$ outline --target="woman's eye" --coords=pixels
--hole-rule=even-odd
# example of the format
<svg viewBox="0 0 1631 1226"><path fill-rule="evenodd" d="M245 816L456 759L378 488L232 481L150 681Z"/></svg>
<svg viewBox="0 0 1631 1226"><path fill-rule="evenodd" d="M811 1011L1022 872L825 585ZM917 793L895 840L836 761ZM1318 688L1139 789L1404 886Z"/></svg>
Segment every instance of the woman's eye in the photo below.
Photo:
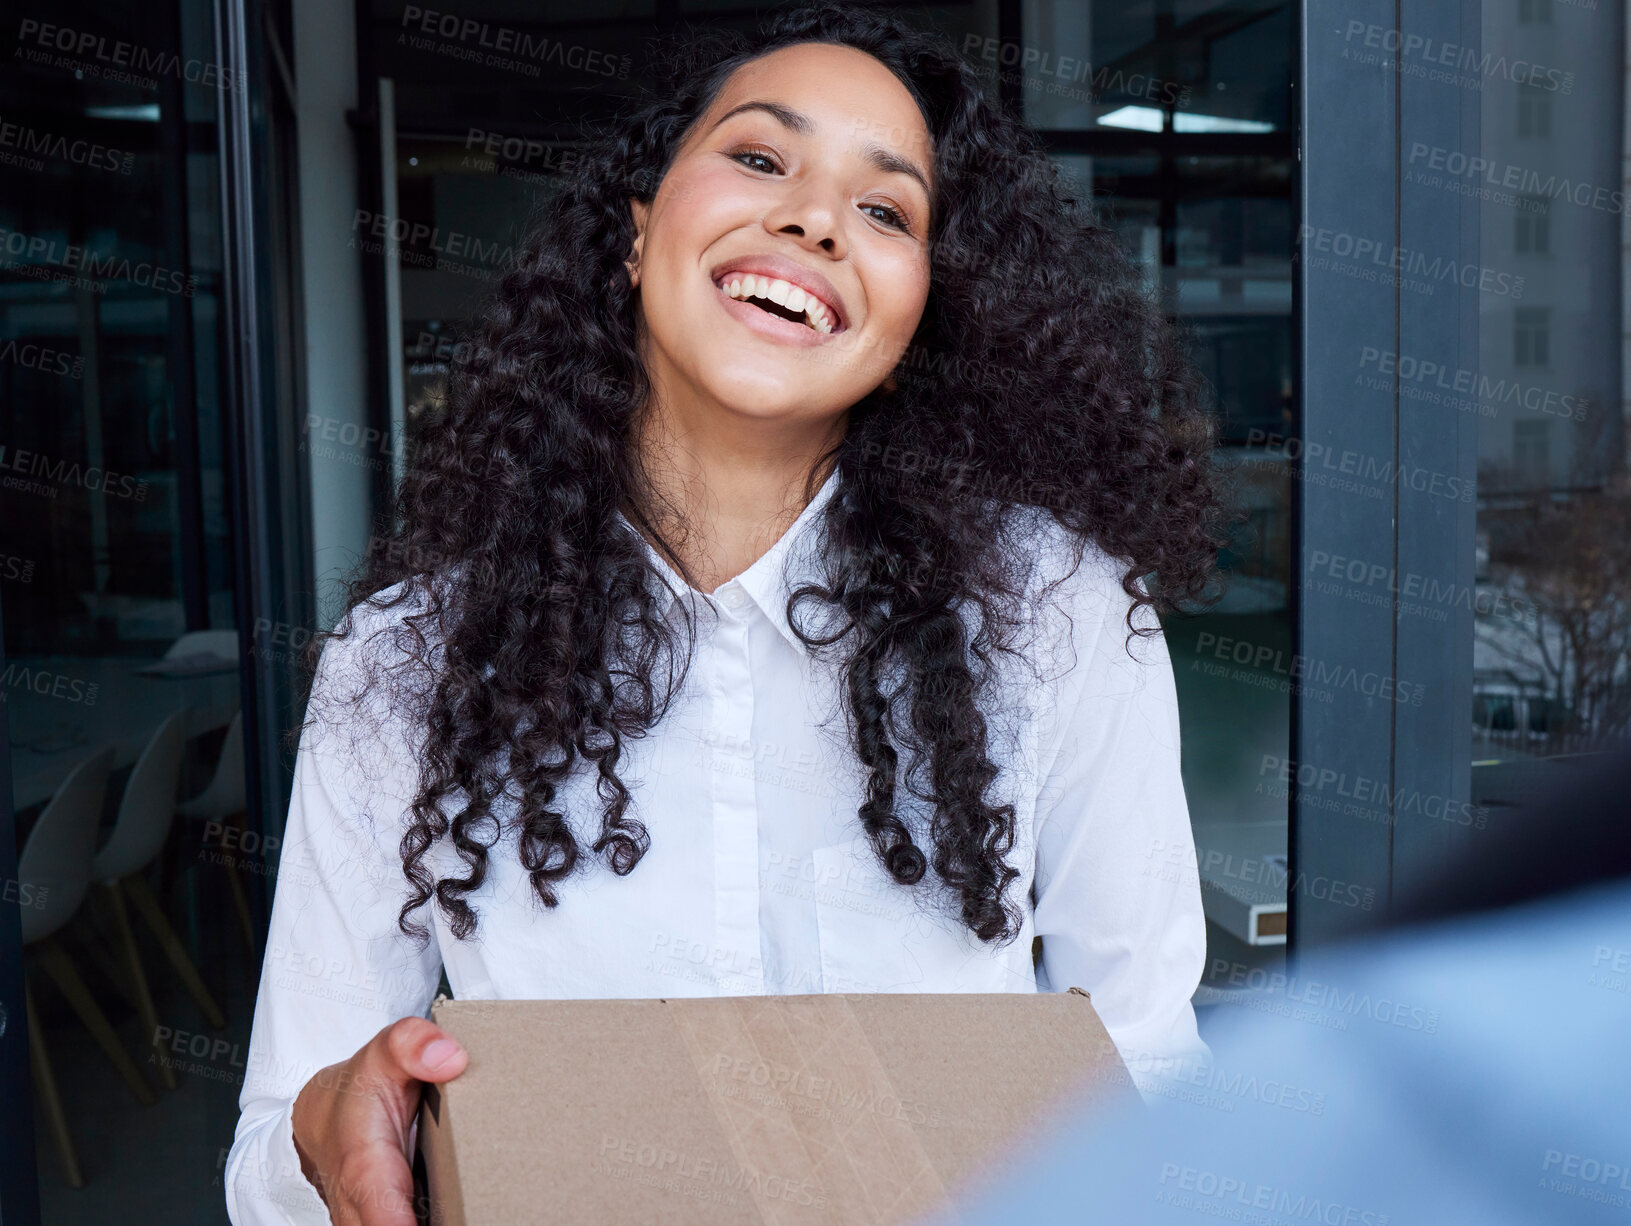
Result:
<svg viewBox="0 0 1631 1226"><path fill-rule="evenodd" d="M764 173L776 173L780 168L772 156L762 151L751 149L732 151L728 156L739 163ZM890 205L875 202L859 206L864 210L876 210L875 219L905 232L910 232L909 219L898 209Z"/></svg>
<svg viewBox="0 0 1631 1226"><path fill-rule="evenodd" d="M884 215L880 220L904 231L909 230L908 220L902 212L892 206L878 203L872 203L861 206L865 209L872 209L881 211Z"/></svg>
<svg viewBox="0 0 1631 1226"><path fill-rule="evenodd" d="M762 168L769 172L774 172L777 168L773 159L764 153L752 150L737 151L729 156L745 165L751 162L758 162L763 164ZM762 169L755 165L754 169Z"/></svg>

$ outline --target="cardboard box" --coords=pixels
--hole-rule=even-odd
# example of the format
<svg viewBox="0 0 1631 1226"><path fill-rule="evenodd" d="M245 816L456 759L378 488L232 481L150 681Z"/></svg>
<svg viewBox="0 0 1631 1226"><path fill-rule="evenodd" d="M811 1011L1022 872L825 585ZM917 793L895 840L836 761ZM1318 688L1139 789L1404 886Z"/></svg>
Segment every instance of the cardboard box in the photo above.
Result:
<svg viewBox="0 0 1631 1226"><path fill-rule="evenodd" d="M465 1044L471 1060L463 1075L441 1086L427 1086L419 1118L423 1219L435 1226L532 1226L537 1223L741 1226L906 1223L948 1206L948 1195L1044 1130L1059 1110L1093 1097L1108 1105L1138 1101L1125 1067L1081 988L1061 994L859 994L599 1000L460 1001L438 996L430 1017Z"/></svg>

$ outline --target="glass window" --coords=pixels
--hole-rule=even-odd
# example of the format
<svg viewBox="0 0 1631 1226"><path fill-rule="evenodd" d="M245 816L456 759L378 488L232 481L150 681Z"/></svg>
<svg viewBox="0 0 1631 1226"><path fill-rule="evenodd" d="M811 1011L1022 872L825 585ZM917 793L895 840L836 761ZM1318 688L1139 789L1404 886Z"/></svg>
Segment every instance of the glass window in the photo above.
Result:
<svg viewBox="0 0 1631 1226"><path fill-rule="evenodd" d="M238 835L245 800L227 787L171 822L168 841L144 861L91 862L124 816L196 799L216 775L243 777L228 734L239 706L239 652L224 458L222 276L217 116L222 91L234 88L217 64L212 4L191 0L136 6L93 0L66 7L25 1L11 23L14 46L0 88L6 191L0 198L0 571L12 803L23 862L51 802L87 762L104 783L83 870L93 878L82 902L22 949L34 1067L41 1220L56 1226L154 1216L169 1221L220 1221L224 1212L208 1164L231 1139L240 1070L219 1054L191 1065L163 1045L167 1037L197 1035L207 1051L241 1050L249 1029L253 976L232 895L264 861L225 849L223 834ZM124 1051L131 1066L121 1078L109 1049ZM197 994L180 978L177 963L198 974ZM86 991L64 994L64 966ZM107 1025L110 1048L93 1038L92 1023ZM151 748L158 771L133 770Z"/></svg>
<svg viewBox="0 0 1631 1226"><path fill-rule="evenodd" d="M1290 698L1274 668L1294 654L1290 612L1292 476L1298 430L1292 364L1293 149L1289 141L1292 51L1290 6L1194 2L1164 8L1026 0L1021 51L1031 50L1032 71L1009 73L1008 89L1021 99L1029 122L1049 130L1059 165L1078 183L1089 185L1101 215L1158 285L1214 400L1243 525L1220 558L1231 580L1223 601L1203 614L1165 619L1184 721L1186 786L1201 861L1212 957L1198 1004L1226 999L1228 985L1283 962L1286 916L1288 790L1277 778L1289 756ZM1071 97L1035 69L1072 56L1092 89ZM1257 668L1217 654L1243 643Z"/></svg>
<svg viewBox="0 0 1631 1226"><path fill-rule="evenodd" d="M1491 77L1484 82L1482 143L1465 151L1527 194L1490 193L1479 203L1480 264L1523 277L1520 303L1480 312L1480 360L1476 383L1479 464L1477 510L1480 602L1473 642L1471 797L1497 820L1505 805L1557 780L1631 727L1631 503L1626 484L1624 320L1625 13L1614 5L1591 8L1529 0L1517 8L1483 6L1481 37L1485 54L1559 67L1557 74L1520 82ZM1490 120L1516 108L1516 129ZM1545 251L1557 257L1545 263L1522 259Z"/></svg>
<svg viewBox="0 0 1631 1226"><path fill-rule="evenodd" d="M221 508L222 441L216 378L220 274L213 137L214 90L186 77L192 48L173 45L176 35L162 13L147 13L132 27L127 12L92 8L86 18L106 20L154 65L154 75L97 71L101 65L38 45L21 45L0 104L16 121L18 154L6 163L15 190L0 200L0 345L0 447L9 479L0 490L8 551L31 566L28 584L7 592L6 647L13 658L152 658L189 630L231 625L226 523Z"/></svg>
<svg viewBox="0 0 1631 1226"><path fill-rule="evenodd" d="M1545 255L1550 253L1550 198L1542 196L1528 196L1519 202L1514 220L1514 249L1519 254Z"/></svg>
<svg viewBox="0 0 1631 1226"><path fill-rule="evenodd" d="M1551 132L1552 95L1549 89L1538 85L1524 83L1517 86L1517 137L1539 139L1549 137Z"/></svg>
<svg viewBox="0 0 1631 1226"><path fill-rule="evenodd" d="M1513 364L1522 367L1544 367L1549 364L1550 342L1549 307L1519 307L1514 309L1511 352Z"/></svg>
<svg viewBox="0 0 1631 1226"><path fill-rule="evenodd" d="M1081 200L1091 199L1101 222L1116 232L1122 244L1144 270L1148 290L1158 292L1162 277L1163 239L1160 170L1160 160L1152 156L1117 157L1059 153L1052 157Z"/></svg>
<svg viewBox="0 0 1631 1226"><path fill-rule="evenodd" d="M1175 263L1169 274L1169 288L1192 333L1192 354L1215 391L1226 443L1237 445L1287 430L1291 406L1291 162L1282 158L1188 157L1180 160Z"/></svg>
<svg viewBox="0 0 1631 1226"><path fill-rule="evenodd" d="M548 197L577 157L576 144L485 131L476 138L399 137L395 160L399 214L420 240L400 249L400 272L405 411L410 426L423 411L440 407L449 367L469 323L524 231L528 214Z"/></svg>
<svg viewBox="0 0 1631 1226"><path fill-rule="evenodd" d="M511 4L470 11L451 5L429 6L375 3L355 7L365 22L356 33L378 75L394 81L399 132L440 131L475 138L497 131L507 135L567 136L584 115L605 115L632 98L645 67L641 37L653 30L654 0L614 0L589 6L569 0L548 0L544 3Z"/></svg>
<svg viewBox="0 0 1631 1226"><path fill-rule="evenodd" d="M1547 421L1518 421L1513 423L1513 468L1517 482L1522 487L1531 489L1545 486L1549 473L1549 447L1550 427Z"/></svg>
<svg viewBox="0 0 1631 1226"><path fill-rule="evenodd" d="M1025 0L1021 7L1024 36L1019 43L976 46L974 55L989 78L1002 81L1022 101L1026 119L1041 129L1125 132L1263 133L1289 129L1290 5L1248 4L1222 0L1197 0L1172 7Z"/></svg>

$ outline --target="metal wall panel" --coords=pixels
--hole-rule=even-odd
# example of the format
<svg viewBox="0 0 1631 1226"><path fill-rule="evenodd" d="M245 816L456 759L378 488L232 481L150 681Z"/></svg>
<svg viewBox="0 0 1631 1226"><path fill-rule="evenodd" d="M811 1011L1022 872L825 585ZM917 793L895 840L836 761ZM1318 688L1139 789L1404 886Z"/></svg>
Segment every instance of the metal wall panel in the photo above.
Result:
<svg viewBox="0 0 1631 1226"><path fill-rule="evenodd" d="M1446 620L1423 616L1400 596L1420 585L1471 593L1474 583L1477 416L1443 404L1422 372L1477 370L1481 280L1477 203L1461 195L1411 184L1407 157L1412 147L1478 148L1480 94L1434 70L1438 54L1478 53L1479 11L1471 2L1432 6L1316 4L1307 14L1303 50L1301 283L1306 436L1301 481L1300 653L1309 685L1299 700L1294 737L1299 768L1292 838L1300 887L1293 899L1292 939L1308 948L1361 930L1396 896L1441 868L1467 833L1443 813L1469 797L1473 619L1471 601L1441 601Z"/></svg>
<svg viewBox="0 0 1631 1226"><path fill-rule="evenodd" d="M1355 560L1391 567L1395 559L1393 491L1377 480L1398 456L1397 389L1368 356L1398 350L1398 290L1387 273L1398 225L1399 94L1397 77L1370 56L1372 31L1396 29L1395 4L1314 4L1303 15L1300 146L1302 191L1298 252L1304 427L1298 466L1300 544L1296 665L1301 685L1292 726L1297 785L1292 790L1290 937L1293 947L1334 939L1363 922L1367 910L1386 906L1390 881L1391 827L1343 815L1345 797L1355 791L1392 785L1398 714L1395 696L1394 620L1388 605L1356 599L1346 582L1329 578Z"/></svg>

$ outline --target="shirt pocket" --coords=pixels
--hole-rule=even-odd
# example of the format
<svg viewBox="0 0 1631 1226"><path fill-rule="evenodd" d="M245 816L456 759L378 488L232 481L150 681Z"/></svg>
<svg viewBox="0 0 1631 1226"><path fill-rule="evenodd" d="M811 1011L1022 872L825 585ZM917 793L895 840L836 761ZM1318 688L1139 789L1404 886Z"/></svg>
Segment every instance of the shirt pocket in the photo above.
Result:
<svg viewBox="0 0 1631 1226"><path fill-rule="evenodd" d="M1018 941L998 948L979 940L956 916L930 908L933 900L914 896L915 889L896 884L877 859L865 835L815 850L811 853L817 884L814 897L824 991L844 993L1037 992L1029 949L1029 917Z"/></svg>

